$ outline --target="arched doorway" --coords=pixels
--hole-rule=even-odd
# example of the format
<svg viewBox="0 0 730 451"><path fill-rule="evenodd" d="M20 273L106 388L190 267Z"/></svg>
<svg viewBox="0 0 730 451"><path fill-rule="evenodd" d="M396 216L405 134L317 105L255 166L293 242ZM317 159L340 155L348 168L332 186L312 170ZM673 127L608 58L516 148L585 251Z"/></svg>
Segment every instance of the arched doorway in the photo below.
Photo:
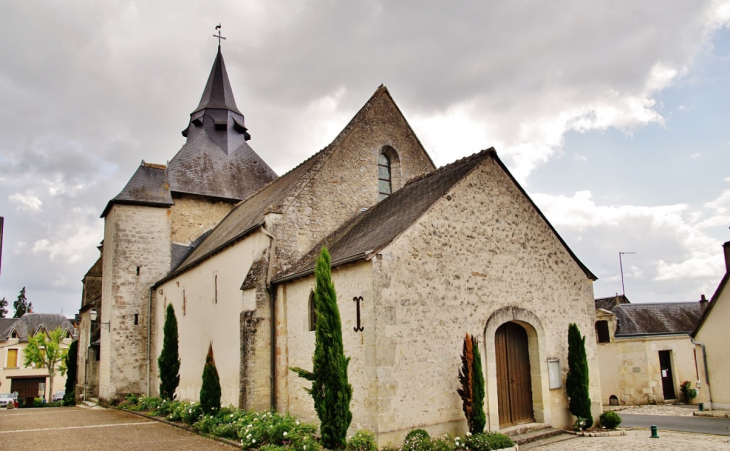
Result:
<svg viewBox="0 0 730 451"><path fill-rule="evenodd" d="M515 322L506 322L499 327L495 334L495 342L497 377L497 389L499 422L500 428L534 421L529 349L527 332L522 326Z"/></svg>

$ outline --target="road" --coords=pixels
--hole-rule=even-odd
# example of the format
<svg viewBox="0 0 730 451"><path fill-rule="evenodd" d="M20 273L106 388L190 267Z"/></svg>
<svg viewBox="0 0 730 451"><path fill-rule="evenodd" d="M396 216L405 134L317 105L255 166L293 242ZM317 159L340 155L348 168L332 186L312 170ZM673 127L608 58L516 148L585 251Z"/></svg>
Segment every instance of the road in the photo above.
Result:
<svg viewBox="0 0 730 451"><path fill-rule="evenodd" d="M618 412L622 419L621 428L642 427L648 428L652 425L656 425L659 430L659 434L661 437L661 430L669 430L685 432L692 432L705 434L724 435L730 436L730 419L703 417L646 415L632 414L624 414Z"/></svg>
<svg viewBox="0 0 730 451"><path fill-rule="evenodd" d="M32 408L28 409L0 410L0 450L34 451L48 449L79 450L104 450L159 451L180 450L230 451L236 448L165 424L113 409L84 409L77 407L64 408Z"/></svg>

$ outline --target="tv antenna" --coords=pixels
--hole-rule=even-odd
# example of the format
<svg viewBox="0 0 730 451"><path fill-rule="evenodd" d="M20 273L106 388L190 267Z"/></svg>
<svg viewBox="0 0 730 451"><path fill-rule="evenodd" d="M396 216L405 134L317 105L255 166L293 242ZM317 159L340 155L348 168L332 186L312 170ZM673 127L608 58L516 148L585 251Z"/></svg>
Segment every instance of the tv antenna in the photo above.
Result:
<svg viewBox="0 0 730 451"><path fill-rule="evenodd" d="M625 298L625 293L624 278L622 266L622 257L623 255L632 254L636 254L636 252L619 252L620 265L620 269L622 286L622 294Z"/></svg>

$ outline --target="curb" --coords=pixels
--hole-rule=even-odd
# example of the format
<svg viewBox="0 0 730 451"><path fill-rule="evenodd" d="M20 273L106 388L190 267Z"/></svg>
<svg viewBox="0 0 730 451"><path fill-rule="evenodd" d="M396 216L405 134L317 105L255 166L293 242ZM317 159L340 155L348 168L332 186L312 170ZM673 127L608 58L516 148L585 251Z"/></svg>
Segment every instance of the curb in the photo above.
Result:
<svg viewBox="0 0 730 451"><path fill-rule="evenodd" d="M181 423L172 422L160 417L157 417L145 414L141 412L132 411L115 407L111 407L111 409L132 414L140 417L145 418L178 428L197 435L223 443L241 450L240 444L238 442L228 439L198 432L191 427Z"/></svg>

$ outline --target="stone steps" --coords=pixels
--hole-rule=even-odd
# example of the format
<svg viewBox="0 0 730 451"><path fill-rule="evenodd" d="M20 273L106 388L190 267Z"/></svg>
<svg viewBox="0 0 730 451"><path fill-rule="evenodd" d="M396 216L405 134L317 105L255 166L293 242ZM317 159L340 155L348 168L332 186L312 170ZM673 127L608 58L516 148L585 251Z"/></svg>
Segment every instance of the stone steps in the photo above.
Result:
<svg viewBox="0 0 730 451"><path fill-rule="evenodd" d="M507 435L518 445L522 445L550 438L561 435L569 436L562 430L554 428L549 425L538 423L530 423L532 424L520 425L499 431Z"/></svg>

